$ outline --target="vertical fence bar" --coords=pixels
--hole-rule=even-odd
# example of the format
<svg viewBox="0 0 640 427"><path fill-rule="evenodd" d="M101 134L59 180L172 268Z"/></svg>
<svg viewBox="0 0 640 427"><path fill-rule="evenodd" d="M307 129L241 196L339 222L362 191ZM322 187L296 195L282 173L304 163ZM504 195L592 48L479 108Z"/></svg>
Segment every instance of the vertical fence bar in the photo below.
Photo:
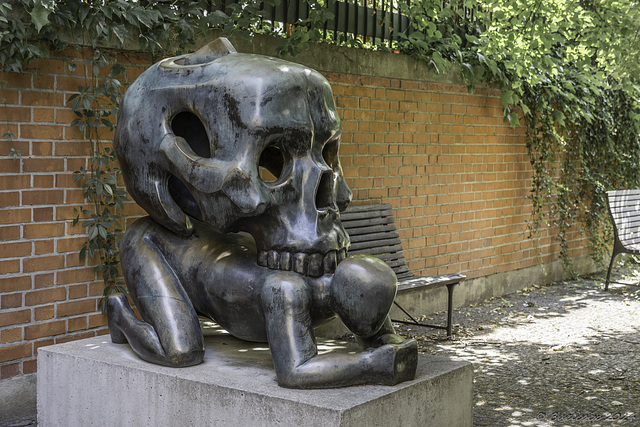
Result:
<svg viewBox="0 0 640 427"><path fill-rule="evenodd" d="M368 7L367 0L364 0L364 11L363 9L364 17L363 16L364 34L362 39L364 45L365 42L366 44L368 29L368 20L369 12Z"/></svg>
<svg viewBox="0 0 640 427"><path fill-rule="evenodd" d="M323 39L326 43L328 40L328 20L325 20L323 24ZM324 8L325 6L328 10L328 4L325 4Z"/></svg>
<svg viewBox="0 0 640 427"><path fill-rule="evenodd" d="M350 5L349 0L345 0L345 26L344 30L345 44L350 45L352 45L352 40L350 36L349 38L349 33L350 27L349 29L350 19Z"/></svg>
<svg viewBox="0 0 640 427"><path fill-rule="evenodd" d="M377 18L378 20L377 11L378 11L377 6L377 0L373 0L373 15L374 19L373 30L373 41L374 45L376 43L375 41L377 33Z"/></svg>
<svg viewBox="0 0 640 427"><path fill-rule="evenodd" d="M276 13L276 6L271 6L271 22L272 28L275 32Z"/></svg>
<svg viewBox="0 0 640 427"><path fill-rule="evenodd" d="M380 7L381 13L381 20L379 21L381 28L381 44L385 44L386 32L386 17L385 4L385 0L381 0L380 4L381 8Z"/></svg>
<svg viewBox="0 0 640 427"><path fill-rule="evenodd" d="M340 15L339 14L339 6L338 1L334 1L334 35L335 43L339 45L339 38L338 31Z"/></svg>
<svg viewBox="0 0 640 427"><path fill-rule="evenodd" d="M348 30L352 33L351 40L351 44L356 46L359 35L358 27L359 28L358 20L359 20L359 7L360 0L351 0L351 4L348 5L350 10L349 14L349 25Z"/></svg>

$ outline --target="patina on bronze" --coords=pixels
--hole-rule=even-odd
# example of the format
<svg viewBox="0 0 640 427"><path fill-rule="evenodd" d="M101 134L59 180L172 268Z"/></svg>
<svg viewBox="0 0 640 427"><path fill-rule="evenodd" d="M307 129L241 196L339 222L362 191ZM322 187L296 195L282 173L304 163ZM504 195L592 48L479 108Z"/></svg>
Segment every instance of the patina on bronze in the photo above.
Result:
<svg viewBox="0 0 640 427"><path fill-rule="evenodd" d="M340 222L340 213L352 200L338 158L341 128L329 83L318 72L290 62L263 56L237 53L226 39L218 39L193 54L164 60L145 71L129 88L122 103L114 143L130 195L150 214L131 225L124 236L120 250L123 272L130 294L144 320L137 319L123 294L108 299L108 323L113 342L128 343L143 360L162 365L180 367L201 363L205 351L198 316L209 317L239 339L269 342L279 385L296 388L320 388L367 384L394 384L414 378L417 362L417 344L396 335L388 316L397 288L395 273L381 260L368 256L347 256L349 238ZM318 354L313 328L337 316L355 335L363 351L355 354Z"/></svg>

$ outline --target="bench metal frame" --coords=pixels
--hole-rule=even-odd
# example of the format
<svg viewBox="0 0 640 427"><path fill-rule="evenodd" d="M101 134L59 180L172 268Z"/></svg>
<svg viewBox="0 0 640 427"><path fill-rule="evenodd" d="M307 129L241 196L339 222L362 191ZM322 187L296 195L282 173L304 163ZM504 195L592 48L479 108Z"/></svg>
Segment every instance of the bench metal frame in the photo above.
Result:
<svg viewBox="0 0 640 427"><path fill-rule="evenodd" d="M398 320L392 319L393 322L446 330L447 336L452 336L453 314L453 291L455 286L466 278L462 274L451 274L435 276L417 276L410 271L407 265L401 241L395 225L392 206L388 204L376 204L372 205L365 205L351 206L341 214L341 221L351 239L351 247L348 254L368 254L379 258L386 262L394 271L398 279L398 292L419 288L430 289L447 285L448 294L447 315L447 322L445 326L426 324L418 321L394 300L394 304L411 320Z"/></svg>
<svg viewBox="0 0 640 427"><path fill-rule="evenodd" d="M607 203L614 230L614 242L611 259L607 273L605 285L605 290L608 290L609 283L616 283L634 286L639 286L640 284L633 284L618 282L611 282L610 277L616 256L622 253L636 254L640 254L640 190L618 190L618 191L607 191Z"/></svg>

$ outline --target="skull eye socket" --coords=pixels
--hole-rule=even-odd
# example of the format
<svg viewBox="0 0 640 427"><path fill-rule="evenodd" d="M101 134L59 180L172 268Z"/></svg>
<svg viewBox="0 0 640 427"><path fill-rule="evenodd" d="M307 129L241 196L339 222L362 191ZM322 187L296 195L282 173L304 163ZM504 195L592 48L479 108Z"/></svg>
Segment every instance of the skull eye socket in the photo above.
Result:
<svg viewBox="0 0 640 427"><path fill-rule="evenodd" d="M185 139L195 154L202 157L209 158L211 157L211 152L209 140L205 127L199 117L189 111L184 111L178 114L171 120L171 128L174 134Z"/></svg>
<svg viewBox="0 0 640 427"><path fill-rule="evenodd" d="M285 163L286 159L282 150L274 143L267 146L261 153L258 164L258 169L259 175L262 181L268 183L273 183L280 180L284 173Z"/></svg>
<svg viewBox="0 0 640 427"><path fill-rule="evenodd" d="M338 163L338 140L334 139L327 142L324 146L322 151L322 155L325 162L330 167L335 171L337 167Z"/></svg>

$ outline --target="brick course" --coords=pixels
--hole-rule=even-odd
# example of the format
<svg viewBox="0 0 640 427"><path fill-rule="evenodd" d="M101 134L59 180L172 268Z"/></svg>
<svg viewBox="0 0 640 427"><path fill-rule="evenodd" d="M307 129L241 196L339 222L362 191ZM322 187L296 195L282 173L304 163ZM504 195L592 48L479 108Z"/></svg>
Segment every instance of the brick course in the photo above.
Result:
<svg viewBox="0 0 640 427"><path fill-rule="evenodd" d="M531 173L525 145L525 128L503 124L499 90L481 89L471 95L460 85L327 72L326 76L332 85L343 128L341 163L355 202L387 202L393 205L409 265L416 273L428 275L461 272L472 278L524 268L557 259L559 248L552 229L542 232L536 248L532 240L526 238L526 222L532 210L528 201ZM82 193L73 179L73 172L86 164L90 148L80 132L68 125L74 117L65 100L84 82L84 67L80 59L72 73L66 65L80 54L70 49L69 56L33 62L24 74L0 73L7 86L0 89L0 134L10 129L17 138L0 142L0 379L35 371L37 347L106 333L104 316L99 312L97 303L103 286L88 262L77 259L84 229L70 224L76 214L73 208L83 204ZM587 253L583 243L575 233L571 245L573 256ZM127 69L132 80L146 67L144 61ZM15 161L8 156L10 148L20 149L22 157ZM132 216L144 214L133 203L126 208Z"/></svg>

